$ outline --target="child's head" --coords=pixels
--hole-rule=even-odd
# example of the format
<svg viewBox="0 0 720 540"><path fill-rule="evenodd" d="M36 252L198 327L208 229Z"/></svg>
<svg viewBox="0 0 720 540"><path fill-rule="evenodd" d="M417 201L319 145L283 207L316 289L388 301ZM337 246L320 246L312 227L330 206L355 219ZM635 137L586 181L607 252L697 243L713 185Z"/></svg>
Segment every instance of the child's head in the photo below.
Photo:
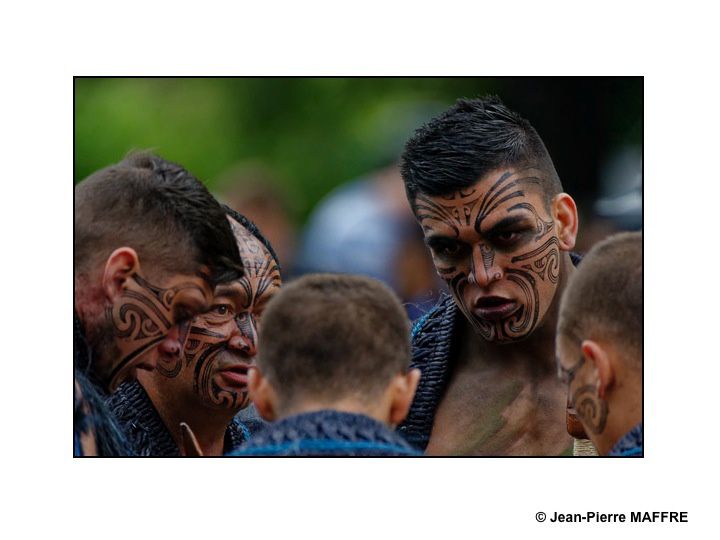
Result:
<svg viewBox="0 0 720 540"><path fill-rule="evenodd" d="M585 257L568 284L561 301L556 348L560 372L568 384L570 406L574 408L586 431L602 455L607 453L615 441L642 418L643 312L643 273L642 233L637 232L617 234L596 245Z"/></svg>
<svg viewBox="0 0 720 540"><path fill-rule="evenodd" d="M388 424L397 424L403 420L411 403L420 375L419 370L408 370L410 358L410 325L404 309L393 292L379 281L365 277L341 274L316 274L303 276L289 284L268 303L259 333L260 353L249 377L250 395L261 415L268 420L321 409L333 409L366 414Z"/></svg>

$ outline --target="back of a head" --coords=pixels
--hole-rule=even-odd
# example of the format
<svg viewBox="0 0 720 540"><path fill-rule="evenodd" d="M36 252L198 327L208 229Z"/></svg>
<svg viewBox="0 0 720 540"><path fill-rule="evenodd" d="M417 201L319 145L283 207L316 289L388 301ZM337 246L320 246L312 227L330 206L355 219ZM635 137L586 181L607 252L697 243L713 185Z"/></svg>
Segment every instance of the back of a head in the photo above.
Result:
<svg viewBox="0 0 720 540"><path fill-rule="evenodd" d="M241 264L238 249L224 211L202 183L180 166L153 155L142 153L135 153L119 163L96 172L75 186L75 223L74 262L76 276L90 271L109 256L114 249L123 246L131 247L137 252L144 272L151 275L156 272L171 273L195 273L201 265L208 265L214 282L233 280L241 275Z"/></svg>
<svg viewBox="0 0 720 540"><path fill-rule="evenodd" d="M543 187L547 202L563 190L555 168L542 140L529 122L505 106L497 97L489 96L483 98L458 100L455 105L416 131L414 136L407 142L402 156L401 170L408 198L412 203L418 193L433 196L446 195L471 186L490 171L505 166L521 166L534 167L544 171L546 178Z"/></svg>
<svg viewBox="0 0 720 540"><path fill-rule="evenodd" d="M402 305L394 293L381 282L367 277L342 274L311 274L299 278L283 288L268 304L260 330L258 366L267 377L284 403L292 403L310 399L331 402L349 397L369 404L382 393L395 375L406 372L410 361L410 325Z"/></svg>
<svg viewBox="0 0 720 540"><path fill-rule="evenodd" d="M616 234L599 243L590 250L571 278L561 302L558 335L579 345L581 340L590 339L611 343L627 353L624 357L634 359L630 367L640 368L642 361L643 308L643 271L642 232Z"/></svg>

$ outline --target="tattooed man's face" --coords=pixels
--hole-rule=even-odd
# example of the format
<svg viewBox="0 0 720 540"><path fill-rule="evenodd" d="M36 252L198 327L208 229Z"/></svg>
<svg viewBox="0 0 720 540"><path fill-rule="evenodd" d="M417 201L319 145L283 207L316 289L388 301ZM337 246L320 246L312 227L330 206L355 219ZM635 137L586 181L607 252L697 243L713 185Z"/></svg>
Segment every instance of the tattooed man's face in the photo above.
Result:
<svg viewBox="0 0 720 540"><path fill-rule="evenodd" d="M555 296L559 281L560 263L560 247L554 221L544 202L541 184L543 174L539 169L507 167L490 172L472 186L445 196L430 196L418 194L414 202L414 210L432 254L437 272L447 284L457 304L480 336L489 341L500 343L517 341L527 337L542 321Z"/></svg>
<svg viewBox="0 0 720 540"><path fill-rule="evenodd" d="M159 350L166 341L177 344L175 357L180 353L177 337L178 328L198 313L208 309L212 296L210 288L203 277L190 275L176 275L154 284L145 279L138 273L134 273L128 279L123 290L116 300L107 310L107 320L111 330L108 334L113 336L115 349L109 371L105 376L111 391L124 380L131 376L135 369L143 369L152 370L158 363L161 354Z"/></svg>
<svg viewBox="0 0 720 540"><path fill-rule="evenodd" d="M229 218L239 249L243 264L244 276L239 280L218 286L215 290L212 305L208 312L198 316L181 330L184 347L182 358L172 363L159 362L157 367L158 383L187 398L191 395L200 398L204 404L211 407L238 410L248 406L247 373L257 353L257 334L259 321L267 303L281 287L281 278L277 264L265 246L234 220Z"/></svg>

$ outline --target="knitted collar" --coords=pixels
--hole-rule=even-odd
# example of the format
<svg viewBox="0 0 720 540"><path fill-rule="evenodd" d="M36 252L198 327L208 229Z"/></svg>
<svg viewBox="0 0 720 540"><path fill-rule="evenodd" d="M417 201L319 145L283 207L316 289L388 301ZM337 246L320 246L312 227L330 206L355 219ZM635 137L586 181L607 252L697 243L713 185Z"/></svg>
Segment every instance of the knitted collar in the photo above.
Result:
<svg viewBox="0 0 720 540"><path fill-rule="evenodd" d="M323 410L291 416L268 425L252 437L239 451L231 454L241 456L264 455L274 455L355 456L386 456L419 455L401 437L390 430L382 423L365 415L329 410Z"/></svg>
<svg viewBox="0 0 720 540"><path fill-rule="evenodd" d="M412 329L412 355L411 368L420 368L422 373L411 408L406 419L398 428L398 432L413 446L424 451L428 444L436 410L445 389L450 372L449 366L453 344L452 335L459 310L450 295L443 294L434 308L419 320Z"/></svg>
<svg viewBox="0 0 720 540"><path fill-rule="evenodd" d="M108 405L119 422L123 430L134 446L137 456L152 456L171 457L180 455L179 449L144 388L136 380L122 384L114 394L108 399ZM234 417L226 431L225 435L224 450L228 452L240 446L249 436L249 430Z"/></svg>
<svg viewBox="0 0 720 540"><path fill-rule="evenodd" d="M643 424L640 422L621 438L613 447L608 456L627 457L633 456L640 457L643 455Z"/></svg>

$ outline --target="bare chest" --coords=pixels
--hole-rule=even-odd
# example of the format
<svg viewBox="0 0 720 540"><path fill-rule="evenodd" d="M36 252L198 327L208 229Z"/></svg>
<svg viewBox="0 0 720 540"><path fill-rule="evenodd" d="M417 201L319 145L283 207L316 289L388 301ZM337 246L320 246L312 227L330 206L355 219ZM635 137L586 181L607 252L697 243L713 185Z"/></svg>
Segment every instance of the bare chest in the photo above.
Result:
<svg viewBox="0 0 720 540"><path fill-rule="evenodd" d="M565 417L566 395L561 383L550 373L541 376L512 366L474 364L472 368L459 370L453 374L436 413L429 444L426 451L430 455L483 455L487 456L526 455L560 455L572 450L572 438L566 433Z"/></svg>

